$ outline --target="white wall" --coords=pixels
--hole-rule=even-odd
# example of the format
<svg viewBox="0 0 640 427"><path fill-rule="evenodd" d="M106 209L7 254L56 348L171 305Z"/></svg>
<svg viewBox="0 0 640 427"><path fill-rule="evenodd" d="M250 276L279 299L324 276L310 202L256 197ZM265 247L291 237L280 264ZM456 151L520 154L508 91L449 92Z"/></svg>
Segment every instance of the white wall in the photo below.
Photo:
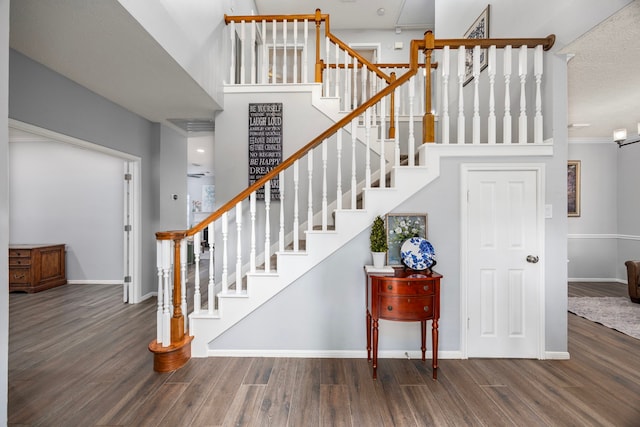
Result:
<svg viewBox="0 0 640 427"><path fill-rule="evenodd" d="M43 142L11 142L10 147L10 238L11 244L28 243L66 243L66 272L68 280L88 282L121 282L123 277L123 160L100 153L60 143Z"/></svg>
<svg viewBox="0 0 640 427"><path fill-rule="evenodd" d="M129 0L117 0L194 79L220 106L224 105L221 84L228 74L228 57L225 39L227 32L223 14L249 15L257 9L253 0L190 0L186 2L161 1L152 3Z"/></svg>
<svg viewBox="0 0 640 427"><path fill-rule="evenodd" d="M10 19L9 0L0 0L0 253L8 254L9 230L9 208L8 137L8 85L9 77L8 73L9 63L9 25ZM6 425L7 421L8 365L8 339L9 321L8 292L0 292L0 425ZM8 279L8 257L0 257L0 277Z"/></svg>

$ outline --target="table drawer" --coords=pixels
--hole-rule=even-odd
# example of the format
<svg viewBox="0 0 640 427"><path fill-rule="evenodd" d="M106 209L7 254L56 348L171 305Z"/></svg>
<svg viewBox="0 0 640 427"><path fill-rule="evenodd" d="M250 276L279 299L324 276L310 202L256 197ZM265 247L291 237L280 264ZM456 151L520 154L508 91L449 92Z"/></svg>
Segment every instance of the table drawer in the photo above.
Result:
<svg viewBox="0 0 640 427"><path fill-rule="evenodd" d="M29 258L31 255L31 251L28 249L9 249L9 257Z"/></svg>
<svg viewBox="0 0 640 427"><path fill-rule="evenodd" d="M27 268L13 267L9 267L9 284L30 284L30 270L27 266Z"/></svg>
<svg viewBox="0 0 640 427"><path fill-rule="evenodd" d="M433 295L435 291L435 287L434 283L422 281L392 281L388 280L384 282L380 282L379 287L380 285L379 291L381 294L392 295L420 295L418 296L427 295Z"/></svg>
<svg viewBox="0 0 640 427"><path fill-rule="evenodd" d="M434 300L433 296L409 297L398 297L380 296L380 302L378 310L380 318L392 320L424 320L433 318L433 310Z"/></svg>

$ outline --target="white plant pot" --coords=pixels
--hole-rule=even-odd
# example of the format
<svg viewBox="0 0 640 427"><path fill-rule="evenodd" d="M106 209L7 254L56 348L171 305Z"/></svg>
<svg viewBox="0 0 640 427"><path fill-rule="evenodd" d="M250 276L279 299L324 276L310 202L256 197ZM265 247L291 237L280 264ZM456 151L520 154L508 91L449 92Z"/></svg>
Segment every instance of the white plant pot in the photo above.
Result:
<svg viewBox="0 0 640 427"><path fill-rule="evenodd" d="M380 268L384 267L385 263L386 256L386 252L372 252L373 262L373 266L376 268Z"/></svg>

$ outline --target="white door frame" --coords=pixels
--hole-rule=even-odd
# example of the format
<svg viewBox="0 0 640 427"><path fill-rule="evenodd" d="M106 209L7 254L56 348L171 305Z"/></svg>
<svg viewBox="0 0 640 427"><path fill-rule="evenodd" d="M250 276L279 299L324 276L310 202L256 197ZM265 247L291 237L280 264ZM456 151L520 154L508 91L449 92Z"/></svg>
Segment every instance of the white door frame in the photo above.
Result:
<svg viewBox="0 0 640 427"><path fill-rule="evenodd" d="M132 192L132 203L125 202L125 206L129 205L130 210L129 215L131 219L132 231L131 235L132 241L132 250L129 256L128 262L130 266L131 274L131 282L129 288L128 303L138 303L141 299L141 218L141 185L140 172L141 158L100 145L79 139L46 129L13 119L8 119L8 127L14 129L26 132L46 138L54 141L68 144L85 149L106 154L110 156L122 159L129 165L129 169L132 176L131 186ZM126 192L124 195L126 199Z"/></svg>
<svg viewBox="0 0 640 427"><path fill-rule="evenodd" d="M538 341L538 359L545 359L545 284L544 280L545 274L545 258L544 254L545 242L544 204L545 196L545 165L540 163L462 163L461 168L461 187L460 196L461 222L460 251L460 334L461 353L463 360L468 358L467 336L468 332L467 322L468 314L468 289L469 285L468 256L469 233L468 226L468 204L467 195L469 188L469 178L471 172L480 171L494 171L498 173L504 171L536 171L537 199L538 240L540 245L539 254L538 285L539 308Z"/></svg>

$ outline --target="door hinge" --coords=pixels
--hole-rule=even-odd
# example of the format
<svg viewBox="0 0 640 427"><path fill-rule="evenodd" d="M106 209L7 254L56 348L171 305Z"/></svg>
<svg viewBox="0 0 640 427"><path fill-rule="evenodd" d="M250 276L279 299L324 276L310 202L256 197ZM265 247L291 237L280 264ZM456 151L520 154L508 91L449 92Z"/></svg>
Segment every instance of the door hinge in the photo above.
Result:
<svg viewBox="0 0 640 427"><path fill-rule="evenodd" d="M131 283L132 281L132 280L131 276L125 276L124 279L124 283Z"/></svg>
<svg viewBox="0 0 640 427"><path fill-rule="evenodd" d="M132 225L125 225L124 227L124 231L127 232L133 231L132 230Z"/></svg>
<svg viewBox="0 0 640 427"><path fill-rule="evenodd" d="M132 179L132 175L133 174L128 173L124 174L124 180L127 181L131 181Z"/></svg>

